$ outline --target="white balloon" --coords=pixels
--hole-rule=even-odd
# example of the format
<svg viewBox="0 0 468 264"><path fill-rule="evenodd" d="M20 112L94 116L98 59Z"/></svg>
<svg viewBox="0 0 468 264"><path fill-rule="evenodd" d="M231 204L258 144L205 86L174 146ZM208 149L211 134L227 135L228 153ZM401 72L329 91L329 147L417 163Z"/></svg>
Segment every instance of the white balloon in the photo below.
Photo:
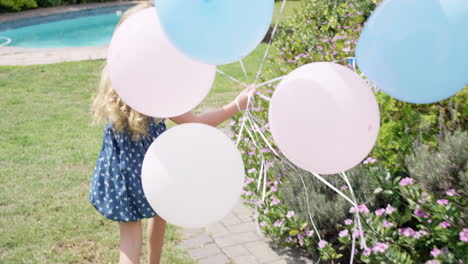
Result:
<svg viewBox="0 0 468 264"><path fill-rule="evenodd" d="M225 134L213 127L201 124L183 124L170 129L162 134L152 143L145 156L142 168L142 185L147 200L157 214L170 223L179 226L189 228L197 228L205 226L220 220L228 214L239 200L244 182L244 164L240 153L234 144Z"/></svg>
<svg viewBox="0 0 468 264"><path fill-rule="evenodd" d="M196 62L180 52L170 43L162 29L155 8L147 8L132 15L117 28L110 43L108 53L108 69L111 82L113 87L126 104L139 112L149 116L158 117L173 117L186 113L198 105L206 96L210 90L214 81L216 73L216 66Z"/></svg>
<svg viewBox="0 0 468 264"><path fill-rule="evenodd" d="M321 174L333 174L349 170L361 162L371 151L376 141L380 125L379 107L370 86L355 72L343 66L333 63L318 62L302 66L289 74L283 79L275 91L270 104L269 113L269 119L273 138L278 147L291 162L306 170Z"/></svg>

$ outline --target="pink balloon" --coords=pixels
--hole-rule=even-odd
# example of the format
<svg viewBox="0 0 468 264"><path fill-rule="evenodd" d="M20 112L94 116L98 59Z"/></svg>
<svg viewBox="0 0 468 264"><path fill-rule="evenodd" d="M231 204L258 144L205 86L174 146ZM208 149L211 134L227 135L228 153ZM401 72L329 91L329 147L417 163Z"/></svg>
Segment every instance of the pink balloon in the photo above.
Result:
<svg viewBox="0 0 468 264"><path fill-rule="evenodd" d="M122 99L132 108L146 115L156 117L173 117L186 113L195 107L205 98L212 86L216 72L216 66L204 64L195 61L182 54L169 42L162 30L155 8L147 8L132 15L117 28L111 41L108 52L108 66L110 78L114 88Z"/></svg>
<svg viewBox="0 0 468 264"><path fill-rule="evenodd" d="M343 66L332 63L319 62L305 65L295 70L283 79L275 91L270 104L269 117L273 138L279 148L288 159L299 167L312 172L322 174L333 174L345 171L354 167L366 157L372 149L377 138L380 124L379 108L375 97L370 87L361 77L351 70Z"/></svg>

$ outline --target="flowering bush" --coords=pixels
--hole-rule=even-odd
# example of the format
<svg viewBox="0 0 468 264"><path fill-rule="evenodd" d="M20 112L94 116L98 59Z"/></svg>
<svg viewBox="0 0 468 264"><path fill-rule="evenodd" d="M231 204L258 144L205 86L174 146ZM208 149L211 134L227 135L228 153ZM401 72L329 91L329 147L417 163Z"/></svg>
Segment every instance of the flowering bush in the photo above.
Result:
<svg viewBox="0 0 468 264"><path fill-rule="evenodd" d="M402 210L396 209L391 205L378 209L373 212L365 211L360 211L362 217L366 219L362 230L354 230L349 224L351 220L345 220L344 224L339 225L339 245L332 245L328 243L325 247L318 246L321 252L323 259L336 260L340 258L340 252L347 252L351 249L352 233L358 238L364 234L366 238L367 248L362 250L356 250L357 259L364 263L461 263L467 262L468 242L468 233L466 217L463 212L466 208L466 200L453 189L447 190L443 199L437 199L432 195L422 189L412 178L407 177L402 179L395 179L393 189L402 199L405 204Z"/></svg>
<svg viewBox="0 0 468 264"><path fill-rule="evenodd" d="M308 63L319 61L335 61L354 56L354 51L364 22L381 0L353 0L349 1L339 0L324 1L320 0L312 0L304 2L304 6L295 16L285 22L279 29L277 34L274 38L274 44L280 52L278 56L271 60L271 64L279 66L271 70L273 75L284 75L296 68ZM375 93L381 109L381 127L376 146L373 151L372 156L378 159L385 168L395 173L408 172L403 158L412 152L414 142L418 139L430 143L433 147L437 146L438 136L445 131L452 131L460 127L467 127L468 115L468 89L465 89L456 96L436 104L421 105L411 104L399 101L381 92Z"/></svg>
<svg viewBox="0 0 468 264"><path fill-rule="evenodd" d="M460 184L460 189L443 191L443 197L435 196L422 188L406 167L405 156L412 154L415 142L424 143L432 150L437 149L441 132L450 131L466 127L468 105L466 101L466 89L460 95L438 104L428 105L412 105L398 101L380 92L376 94L381 107L382 125L377 145L370 157L348 174L359 203L358 208L351 208L347 202L310 174L295 167L273 154L270 147L280 154L274 143L269 131L268 116L268 102L260 99L252 111L253 121L236 118L231 124L236 136L245 124L240 145L247 171L243 198L257 210L258 223L262 230L278 244L302 249L314 257L321 257L324 261L347 263L352 255L352 235L358 238L356 255L358 263L436 263L441 262L456 263L460 260L465 261L463 253L466 249L466 224L464 219L465 201L460 195L466 186ZM269 76L283 75L304 64L316 61L332 61L352 56L363 23L377 3L369 0L359 1L314 1L304 1L304 8L293 18L280 27L275 44L280 53L269 61L279 66L270 70ZM338 175L324 177L339 190L350 196L350 189ZM362 230L355 230L352 214L356 209L363 219ZM361 249L361 235L366 237L367 248ZM263 93L270 97L273 92L271 84Z"/></svg>

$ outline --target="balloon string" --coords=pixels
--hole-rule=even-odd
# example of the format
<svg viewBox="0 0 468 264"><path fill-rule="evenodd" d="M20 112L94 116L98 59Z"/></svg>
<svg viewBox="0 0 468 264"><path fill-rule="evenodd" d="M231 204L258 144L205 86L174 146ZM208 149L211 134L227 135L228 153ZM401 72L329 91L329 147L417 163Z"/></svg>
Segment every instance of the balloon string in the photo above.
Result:
<svg viewBox="0 0 468 264"><path fill-rule="evenodd" d="M242 59L240 59L239 62L240 64L245 77L245 79L247 82L248 84L249 80L245 66Z"/></svg>
<svg viewBox="0 0 468 264"><path fill-rule="evenodd" d="M219 69L217 69L217 72L221 74L235 82L240 84L246 87L246 88L250 87L248 85L243 82L242 82L235 78L225 73Z"/></svg>
<svg viewBox="0 0 468 264"><path fill-rule="evenodd" d="M266 59L269 53L270 48L272 43L272 41L276 33L280 20L282 14L287 0L283 0L277 19L270 38L268 43L267 48L265 52L261 63L254 82L255 85L260 76L263 70L263 67Z"/></svg>
<svg viewBox="0 0 468 264"><path fill-rule="evenodd" d="M358 209L356 205L355 210L355 216L354 218L355 222L354 224L352 238L353 238L352 245L352 249L351 253L350 264L353 264L354 257L355 253L356 233L356 229L360 230L359 231L358 233L361 239L361 248L367 249L367 246L364 232L363 231L361 220ZM340 173L340 174L345 181L349 188L353 199L357 205L357 201L352 186L345 172Z"/></svg>

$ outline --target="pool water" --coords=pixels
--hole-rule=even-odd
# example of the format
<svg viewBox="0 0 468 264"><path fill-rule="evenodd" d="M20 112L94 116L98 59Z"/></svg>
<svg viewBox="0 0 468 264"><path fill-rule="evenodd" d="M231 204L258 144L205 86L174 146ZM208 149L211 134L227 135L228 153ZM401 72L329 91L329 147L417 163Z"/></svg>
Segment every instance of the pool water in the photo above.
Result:
<svg viewBox="0 0 468 264"><path fill-rule="evenodd" d="M106 45L110 42L114 29L121 17L123 10L112 10L112 13L93 15L87 15L79 17L70 18L62 17L60 19L44 23L22 26L17 28L0 31L0 36L9 38L11 41L7 46L11 46L29 48L55 48L72 47L93 46Z"/></svg>

